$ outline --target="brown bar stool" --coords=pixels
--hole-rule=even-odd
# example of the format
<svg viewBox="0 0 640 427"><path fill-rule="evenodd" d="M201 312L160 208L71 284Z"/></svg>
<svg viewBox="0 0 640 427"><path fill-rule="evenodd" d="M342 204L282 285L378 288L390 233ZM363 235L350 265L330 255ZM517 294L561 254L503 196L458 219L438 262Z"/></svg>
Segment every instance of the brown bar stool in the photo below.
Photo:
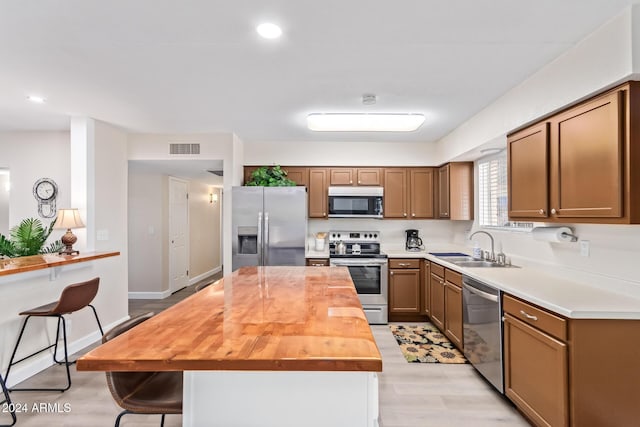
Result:
<svg viewBox="0 0 640 427"><path fill-rule="evenodd" d="M95 278L88 281L74 284L67 286L62 292L58 301L39 307L19 313L26 316L11 357L5 378L7 381L12 366L53 347L53 361L59 364L65 364L67 375L67 386L64 388L11 388L10 391L58 391L63 392L69 389L71 385L71 379L69 366L76 361L68 361L67 339L66 324L63 315L70 314L88 306L92 308L94 314L101 334L104 334L95 308L91 303L97 294L99 285L99 278ZM15 355L29 319L33 317L55 317L58 319L55 343L22 358L14 362ZM57 361L56 356L60 332L60 326L62 322L64 349L65 356L64 361Z"/></svg>
<svg viewBox="0 0 640 427"><path fill-rule="evenodd" d="M115 427L119 427L121 419L125 414L162 414L161 427L164 426L165 414L181 414L183 399L183 371L163 371L161 372L106 372L107 383L112 396L118 405L124 409L116 418ZM154 312L149 312L135 317L118 325L104 335L102 341L105 343L154 316Z"/></svg>
<svg viewBox="0 0 640 427"><path fill-rule="evenodd" d="M0 374L0 384L5 400L1 401L0 404L6 403L8 406L8 411L12 418L12 424L0 425L0 427L10 427L16 424L17 419L16 415L15 410L11 401L10 396L5 384L4 380Z"/></svg>

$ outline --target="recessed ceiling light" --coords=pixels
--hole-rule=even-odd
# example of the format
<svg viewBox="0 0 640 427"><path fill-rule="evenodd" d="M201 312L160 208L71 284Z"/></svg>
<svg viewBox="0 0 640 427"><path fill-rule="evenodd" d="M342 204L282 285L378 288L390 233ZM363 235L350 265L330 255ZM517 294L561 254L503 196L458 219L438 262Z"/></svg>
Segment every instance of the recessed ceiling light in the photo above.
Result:
<svg viewBox="0 0 640 427"><path fill-rule="evenodd" d="M258 25L256 29L259 35L267 39L275 39L281 36L282 30L278 25L271 23L265 23Z"/></svg>
<svg viewBox="0 0 640 427"><path fill-rule="evenodd" d="M397 114L375 113L366 114L360 113L312 113L307 116L307 124L309 129L315 131L336 131L377 132L407 132L417 130L425 120L424 114Z"/></svg>
<svg viewBox="0 0 640 427"><path fill-rule="evenodd" d="M34 103L38 103L41 104L45 102L45 98L39 96L31 95L29 96L27 96L27 100L28 100Z"/></svg>

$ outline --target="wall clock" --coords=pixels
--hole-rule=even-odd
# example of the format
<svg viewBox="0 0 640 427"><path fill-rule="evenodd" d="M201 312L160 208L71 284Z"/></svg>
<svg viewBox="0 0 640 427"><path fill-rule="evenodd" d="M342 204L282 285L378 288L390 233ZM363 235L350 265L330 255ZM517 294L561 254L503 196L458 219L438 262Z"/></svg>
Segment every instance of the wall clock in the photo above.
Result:
<svg viewBox="0 0 640 427"><path fill-rule="evenodd" d="M35 182L33 189L34 196L38 202L38 212L41 217L46 218L51 218L55 217L57 212L56 207L56 198L58 194L58 187L54 180L47 178L41 178Z"/></svg>

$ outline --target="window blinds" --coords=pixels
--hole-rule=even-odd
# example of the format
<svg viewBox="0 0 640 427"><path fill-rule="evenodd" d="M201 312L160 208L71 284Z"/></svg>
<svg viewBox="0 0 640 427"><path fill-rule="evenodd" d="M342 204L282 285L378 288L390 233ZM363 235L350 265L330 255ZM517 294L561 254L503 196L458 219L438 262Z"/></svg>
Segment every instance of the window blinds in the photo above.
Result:
<svg viewBox="0 0 640 427"><path fill-rule="evenodd" d="M479 217L479 224L482 226L496 226L500 227L509 225L508 218L507 183L507 163L506 154L504 152L496 156L478 161Z"/></svg>

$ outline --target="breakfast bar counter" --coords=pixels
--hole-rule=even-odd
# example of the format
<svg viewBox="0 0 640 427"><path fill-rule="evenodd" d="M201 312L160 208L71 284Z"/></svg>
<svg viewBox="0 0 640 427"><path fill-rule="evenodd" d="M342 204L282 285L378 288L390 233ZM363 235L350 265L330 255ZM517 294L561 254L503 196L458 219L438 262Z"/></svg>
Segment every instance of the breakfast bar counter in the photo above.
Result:
<svg viewBox="0 0 640 427"><path fill-rule="evenodd" d="M77 370L123 371L184 371L183 425L294 426L298 425L377 426L378 402L377 372L382 371L382 361L347 268L337 267L244 267L222 280L195 294L122 335L95 349L79 359Z"/></svg>

